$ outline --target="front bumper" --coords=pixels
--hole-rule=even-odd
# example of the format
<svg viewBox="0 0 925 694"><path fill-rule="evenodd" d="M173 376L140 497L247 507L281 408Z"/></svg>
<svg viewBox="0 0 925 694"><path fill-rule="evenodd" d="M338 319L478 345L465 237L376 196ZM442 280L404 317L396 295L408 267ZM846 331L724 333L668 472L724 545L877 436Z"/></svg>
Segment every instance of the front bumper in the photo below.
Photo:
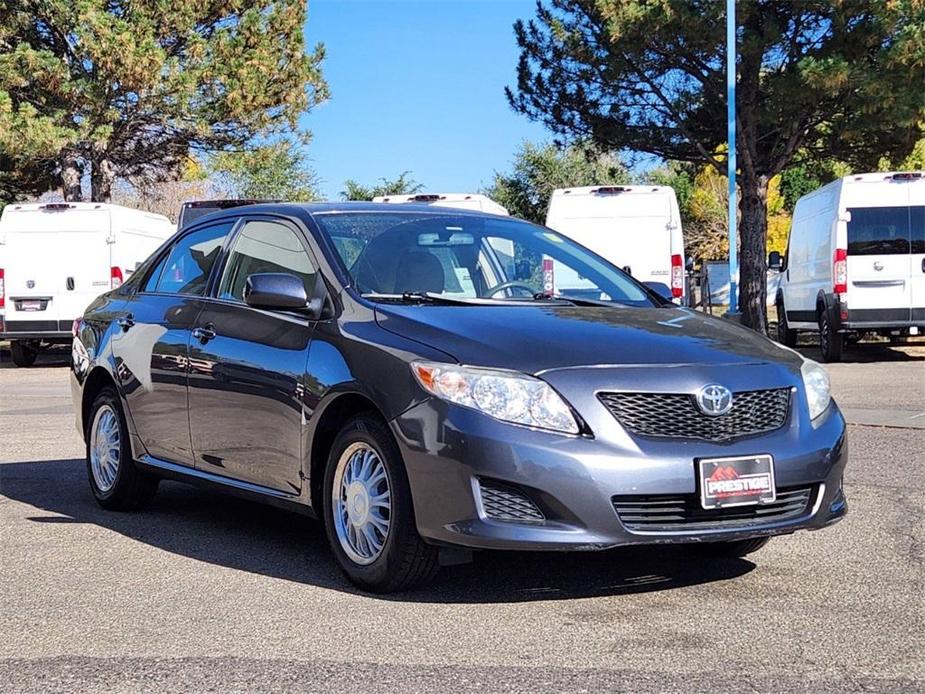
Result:
<svg viewBox="0 0 925 694"><path fill-rule="evenodd" d="M728 540L789 533L799 529L819 529L838 521L848 510L841 484L848 451L844 418L834 403L813 427L798 427L796 412L782 429L772 433L721 444L702 441L631 439L609 414L593 423L594 438L560 435L502 423L468 409L431 399L402 414L391 423L406 463L419 533L431 542L487 549L560 550L595 550L624 545ZM770 453L774 458L777 488L810 488L811 498L804 512L784 518L651 532L629 529L620 521L613 498L696 494L696 458ZM520 489L542 511L543 519L527 522L500 520L487 516L480 494L480 481L487 480Z"/></svg>

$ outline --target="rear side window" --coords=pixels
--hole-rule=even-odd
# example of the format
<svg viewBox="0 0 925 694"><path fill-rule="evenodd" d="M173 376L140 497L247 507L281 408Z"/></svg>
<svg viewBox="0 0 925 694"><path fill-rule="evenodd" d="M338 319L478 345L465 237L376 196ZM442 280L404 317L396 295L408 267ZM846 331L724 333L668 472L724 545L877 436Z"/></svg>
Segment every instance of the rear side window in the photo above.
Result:
<svg viewBox="0 0 925 694"><path fill-rule="evenodd" d="M247 277L256 273L287 273L299 277L304 284L307 296L312 296L316 274L316 270L297 233L286 225L274 222L255 220L247 222L234 241L219 287L219 298L242 301Z"/></svg>
<svg viewBox="0 0 925 694"><path fill-rule="evenodd" d="M851 216L848 225L848 246L847 251L849 255L885 255L910 253L910 206L900 207L858 208L849 209Z"/></svg>
<svg viewBox="0 0 925 694"><path fill-rule="evenodd" d="M226 236L233 226L233 222L228 222L206 227L185 236L177 242L171 251L157 281L157 292L190 295L204 295L211 270L220 254L222 246ZM159 273L157 267L151 277Z"/></svg>

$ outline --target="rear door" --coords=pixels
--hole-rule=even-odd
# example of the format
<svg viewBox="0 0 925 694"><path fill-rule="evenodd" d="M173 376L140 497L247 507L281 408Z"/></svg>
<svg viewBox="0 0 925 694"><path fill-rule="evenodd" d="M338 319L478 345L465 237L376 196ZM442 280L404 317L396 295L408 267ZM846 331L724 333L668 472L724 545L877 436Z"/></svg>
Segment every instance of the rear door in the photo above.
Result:
<svg viewBox="0 0 925 694"><path fill-rule="evenodd" d="M670 224L671 218L668 195L635 191L609 193L591 193L568 200L561 200L555 219L550 221L553 228L605 258L617 267L629 269L634 278L642 282L658 282L671 286L671 258L672 254Z"/></svg>
<svg viewBox="0 0 925 694"><path fill-rule="evenodd" d="M189 347L191 330L201 310L211 273L235 221L230 220L197 229L179 239L147 270L137 292L128 298L124 306L120 330L113 338L113 350L117 360L116 369L139 439L150 455L161 460L189 466L194 465L189 426L188 397Z"/></svg>
<svg viewBox="0 0 925 694"><path fill-rule="evenodd" d="M912 287L910 273L910 210L906 191L897 186L890 193L902 192L901 199L893 195L893 206L848 208L847 245L848 305L852 322L887 322L906 323L911 319Z"/></svg>
<svg viewBox="0 0 925 694"><path fill-rule="evenodd" d="M925 179L920 179L909 184L910 194L911 261L910 265L911 305L912 320L919 325L925 325Z"/></svg>
<svg viewBox="0 0 925 694"><path fill-rule="evenodd" d="M302 398L301 393L313 324L297 312L255 309L244 304L243 293L247 276L256 273L280 271L301 277L311 297L315 281L319 281L315 264L300 230L286 220L247 218L234 238L213 298L206 301L197 323L190 349L189 413L196 467L214 473L292 494L300 490Z"/></svg>
<svg viewBox="0 0 925 694"><path fill-rule="evenodd" d="M17 329L29 324L33 332L54 332L69 331L72 320L81 315L94 298L110 289L110 272L109 213L107 209L62 208L55 204L34 210L24 211L15 216L16 224L7 230L5 247L6 321L20 324Z"/></svg>

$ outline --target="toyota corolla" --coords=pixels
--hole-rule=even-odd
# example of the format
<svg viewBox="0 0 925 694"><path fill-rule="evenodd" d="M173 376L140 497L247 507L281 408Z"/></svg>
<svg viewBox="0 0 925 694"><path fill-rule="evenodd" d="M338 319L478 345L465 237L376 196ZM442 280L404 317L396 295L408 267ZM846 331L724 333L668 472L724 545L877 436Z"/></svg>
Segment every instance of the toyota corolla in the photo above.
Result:
<svg viewBox="0 0 925 694"><path fill-rule="evenodd" d="M204 485L315 515L323 522L333 553L350 580L371 591L406 589L430 579L441 565L462 561L474 550L597 550L633 544L689 543L707 556L742 556L761 548L772 536L826 527L847 512L842 480L847 457L846 430L823 367L744 328L675 305L596 255L552 230L510 218L430 207L365 204L272 204L237 208L206 216L176 234L120 287L98 298L74 325L72 382L78 429L86 440L89 487L105 509L136 510L149 501L164 477Z"/></svg>

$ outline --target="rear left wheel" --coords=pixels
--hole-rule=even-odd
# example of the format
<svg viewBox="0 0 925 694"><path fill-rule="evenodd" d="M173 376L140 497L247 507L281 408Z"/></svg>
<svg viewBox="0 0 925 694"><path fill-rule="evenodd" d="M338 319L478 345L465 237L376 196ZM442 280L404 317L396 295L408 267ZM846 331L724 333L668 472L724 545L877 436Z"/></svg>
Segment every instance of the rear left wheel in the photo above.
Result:
<svg viewBox="0 0 925 694"><path fill-rule="evenodd" d="M10 342L11 357L14 364L18 367L28 367L33 365L37 358L38 350L28 342L20 340L14 340Z"/></svg>
<svg viewBox="0 0 925 694"><path fill-rule="evenodd" d="M158 479L137 467L131 456L127 426L117 394L113 389L106 387L97 395L90 409L89 424L86 435L87 464L89 480L93 495L102 507L111 510L136 510L149 502L157 490Z"/></svg>
<svg viewBox="0 0 925 694"><path fill-rule="evenodd" d="M331 547L342 569L353 583L367 590L383 593L407 589L428 582L439 569L436 548L425 543L416 529L409 485L399 449L387 427L381 420L370 416L359 416L348 422L339 433L331 449L325 476L324 491L325 526Z"/></svg>
<svg viewBox="0 0 925 694"><path fill-rule="evenodd" d="M823 361L827 363L835 362L839 362L842 357L844 346L844 335L836 331L829 318L828 311L823 308L819 314L819 328L820 350L822 354Z"/></svg>

